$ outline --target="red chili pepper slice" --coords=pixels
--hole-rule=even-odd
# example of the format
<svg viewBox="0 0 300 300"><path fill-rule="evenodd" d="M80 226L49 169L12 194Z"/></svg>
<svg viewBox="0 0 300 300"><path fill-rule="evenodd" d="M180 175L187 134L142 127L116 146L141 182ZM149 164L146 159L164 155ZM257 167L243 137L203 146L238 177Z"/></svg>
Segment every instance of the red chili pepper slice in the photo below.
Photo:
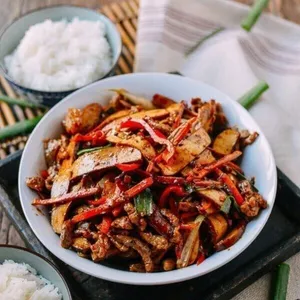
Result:
<svg viewBox="0 0 300 300"><path fill-rule="evenodd" d="M107 234L109 231L111 226L112 220L113 219L109 216L103 216L102 222L99 227L100 227L99 229L102 233Z"/></svg>
<svg viewBox="0 0 300 300"><path fill-rule="evenodd" d="M198 257L196 261L197 266L198 265L202 263L205 259L205 257L204 253L200 252Z"/></svg>
<svg viewBox="0 0 300 300"><path fill-rule="evenodd" d="M220 170L221 169L216 168L215 171L221 181L227 186L230 191L232 195L235 199L238 205L241 205L244 201L244 199L239 191L228 175Z"/></svg>
<svg viewBox="0 0 300 300"><path fill-rule="evenodd" d="M140 129L143 129L147 131L155 142L159 144L165 145L167 148L168 153L165 157L166 161L167 161L175 154L175 150L173 145L172 144L161 132L157 130L152 128L147 122L141 119L132 119L122 122L120 128Z"/></svg>
<svg viewBox="0 0 300 300"><path fill-rule="evenodd" d="M170 185L164 190L159 200L158 205L161 208L165 208L167 203L167 201L171 193L173 193L178 196L182 196L180 197L187 195L187 194L183 188L183 187L176 185Z"/></svg>
<svg viewBox="0 0 300 300"><path fill-rule="evenodd" d="M129 163L127 164L123 163L119 163L121 164L116 164L116 167L122 171L125 172L134 170L139 168L142 165L139 163Z"/></svg>

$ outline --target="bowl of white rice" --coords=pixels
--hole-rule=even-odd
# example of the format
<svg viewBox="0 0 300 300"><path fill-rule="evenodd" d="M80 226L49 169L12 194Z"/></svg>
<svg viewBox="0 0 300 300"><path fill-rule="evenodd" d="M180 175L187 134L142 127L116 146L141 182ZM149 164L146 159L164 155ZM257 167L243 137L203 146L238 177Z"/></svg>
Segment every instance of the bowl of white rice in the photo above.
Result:
<svg viewBox="0 0 300 300"><path fill-rule="evenodd" d="M0 299L11 300L72 300L71 294L63 277L52 263L40 255L24 248L7 245L0 245Z"/></svg>
<svg viewBox="0 0 300 300"><path fill-rule="evenodd" d="M0 72L17 90L20 94L24 94L31 100L48 106L52 106L69 94L78 89L91 83L112 75L120 55L122 46L120 35L115 26L107 17L96 11L81 7L61 5L43 8L29 13L17 19L3 31L0 37Z"/></svg>

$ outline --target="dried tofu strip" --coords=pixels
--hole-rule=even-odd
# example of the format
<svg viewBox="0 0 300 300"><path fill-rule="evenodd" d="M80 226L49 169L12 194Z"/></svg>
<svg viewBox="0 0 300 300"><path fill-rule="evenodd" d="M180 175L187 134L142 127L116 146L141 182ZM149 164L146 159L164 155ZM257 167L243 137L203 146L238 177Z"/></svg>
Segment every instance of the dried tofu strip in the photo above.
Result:
<svg viewBox="0 0 300 300"><path fill-rule="evenodd" d="M72 179L92 172L104 170L111 167L115 166L116 164L125 163L129 163L138 161L142 159L142 155L140 151L134 148L130 147L121 147L115 146L117 147L109 147L98 150L93 152L87 153L79 157L74 163L72 167Z"/></svg>
<svg viewBox="0 0 300 300"><path fill-rule="evenodd" d="M151 160L155 158L156 154L156 152L152 145L144 138L141 136L132 134L130 137L121 133L117 134L111 131L111 132L107 134L106 138L109 142L121 145L125 145L130 146L137 149L141 151L143 155L146 159Z"/></svg>

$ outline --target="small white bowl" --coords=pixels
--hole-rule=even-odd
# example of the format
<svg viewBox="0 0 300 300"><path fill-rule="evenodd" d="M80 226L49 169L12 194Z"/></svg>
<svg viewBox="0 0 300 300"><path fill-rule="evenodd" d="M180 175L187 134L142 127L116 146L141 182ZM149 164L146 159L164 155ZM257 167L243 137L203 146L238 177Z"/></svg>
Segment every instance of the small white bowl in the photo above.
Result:
<svg viewBox="0 0 300 300"><path fill-rule="evenodd" d="M24 150L20 166L19 177L19 190L22 207L28 222L38 238L50 251L64 262L81 271L97 277L112 281L130 284L143 285L153 285L173 283L204 275L226 264L246 249L260 233L268 219L274 203L277 185L277 176L275 163L271 149L262 131L247 111L240 105L221 92L210 86L201 82L180 76L160 73L138 73L134 74L124 75L109 78L92 84L70 95L50 110L34 130L30 137ZM36 195L25 185L25 178L38 174L41 169L45 168L42 140L48 138L57 137L61 131L61 122L70 107L83 107L87 104L95 101L104 105L112 94L107 90L111 88L123 88L137 94L150 98L157 92L178 101L183 100L189 100L194 97L200 97L204 100L214 99L221 103L230 125L236 125L241 128L259 132L260 136L255 143L247 148L243 156L242 167L246 175L256 177L256 186L268 203L268 208L262 211L258 217L247 225L245 233L237 243L228 249L214 254L198 266L193 265L186 268L167 272L144 274L125 271L98 264L86 259L81 258L73 251L64 249L60 245L59 237L53 231L47 215L38 214L35 207L30 204Z"/></svg>
<svg viewBox="0 0 300 300"><path fill-rule="evenodd" d="M72 300L72 297L66 282L64 278L57 268L47 259L41 255L28 249L10 245L0 245L0 265L6 260L12 260L17 263L24 263L29 265L37 271L38 275L41 275L57 288L62 295L62 300Z"/></svg>

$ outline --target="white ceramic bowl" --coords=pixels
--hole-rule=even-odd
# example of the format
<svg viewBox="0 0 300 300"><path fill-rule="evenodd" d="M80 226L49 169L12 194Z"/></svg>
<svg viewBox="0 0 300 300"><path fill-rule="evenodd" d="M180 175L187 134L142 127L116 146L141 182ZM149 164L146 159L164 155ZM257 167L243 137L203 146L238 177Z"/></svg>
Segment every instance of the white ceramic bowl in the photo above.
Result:
<svg viewBox="0 0 300 300"><path fill-rule="evenodd" d="M62 295L63 300L72 300L72 297L66 282L62 275L59 271L53 264L53 263L41 255L28 249L10 245L0 245L0 265L6 260L12 260L17 263L25 263L29 265L35 269L37 273L45 278L50 281L53 285L57 287L59 291Z"/></svg>
<svg viewBox="0 0 300 300"><path fill-rule="evenodd" d="M201 82L175 75L156 73L150 73L144 74L138 73L109 78L90 85L71 94L51 109L34 130L30 137L24 150L20 166L19 177L19 192L23 209L28 222L38 238L50 251L64 262L81 271L97 277L117 282L141 285L152 285L172 283L190 279L210 272L226 264L246 249L253 241L263 228L271 212L275 198L277 183L276 167L270 147L263 133L248 112L240 105L218 90ZM166 272L145 274L128 272L94 263L90 260L81 258L73 251L64 249L60 245L59 237L53 232L48 216L39 214L30 203L36 195L25 184L26 177L38 174L41 169L45 168L42 140L46 138L57 137L61 130L61 122L68 108L73 107L83 107L87 104L96 101L104 105L111 94L107 90L111 88L124 88L134 93L151 98L156 92L176 100L189 100L194 97L200 97L204 100L214 99L221 103L225 113L229 120L230 125L236 125L241 128L259 132L260 136L252 146L247 147L243 157L242 167L247 176L255 176L257 187L268 203L268 208L262 211L258 218L249 223L243 236L235 245L228 249L213 255L198 266L193 265L183 269Z"/></svg>

